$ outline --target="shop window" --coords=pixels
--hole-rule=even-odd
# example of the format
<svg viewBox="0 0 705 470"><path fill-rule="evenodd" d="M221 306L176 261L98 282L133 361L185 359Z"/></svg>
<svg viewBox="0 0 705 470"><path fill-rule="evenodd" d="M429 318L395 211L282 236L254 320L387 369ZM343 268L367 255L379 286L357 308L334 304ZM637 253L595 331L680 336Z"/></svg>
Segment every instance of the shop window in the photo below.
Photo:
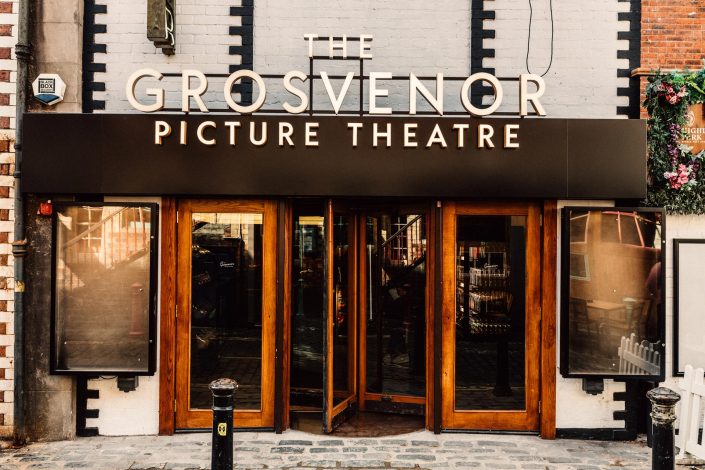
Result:
<svg viewBox="0 0 705 470"><path fill-rule="evenodd" d="M156 294L156 242L158 211L156 204L106 203L61 203L54 206L53 227L52 355L51 364L53 373L70 373L144 375L153 373L155 368Z"/></svg>
<svg viewBox="0 0 705 470"><path fill-rule="evenodd" d="M663 244L664 214L661 209L579 208L567 207L563 213L561 348L561 373L568 377L628 377L639 376L656 379L664 376L664 306L662 301L664 284Z"/></svg>

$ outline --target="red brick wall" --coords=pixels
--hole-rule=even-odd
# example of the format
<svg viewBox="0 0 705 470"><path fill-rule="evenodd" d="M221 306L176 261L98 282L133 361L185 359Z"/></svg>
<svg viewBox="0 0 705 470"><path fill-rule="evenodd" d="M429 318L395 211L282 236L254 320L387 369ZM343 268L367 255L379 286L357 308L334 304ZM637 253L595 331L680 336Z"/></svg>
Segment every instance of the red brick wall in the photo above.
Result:
<svg viewBox="0 0 705 470"><path fill-rule="evenodd" d="M664 69L698 69L702 67L705 56L705 0L642 0L642 43L641 68Z"/></svg>
<svg viewBox="0 0 705 470"><path fill-rule="evenodd" d="M705 51L705 0L642 0L641 63L640 69L647 71L662 69L663 70L694 70L704 67ZM646 78L641 78L642 97L646 82ZM642 109L642 116L646 117L645 111Z"/></svg>

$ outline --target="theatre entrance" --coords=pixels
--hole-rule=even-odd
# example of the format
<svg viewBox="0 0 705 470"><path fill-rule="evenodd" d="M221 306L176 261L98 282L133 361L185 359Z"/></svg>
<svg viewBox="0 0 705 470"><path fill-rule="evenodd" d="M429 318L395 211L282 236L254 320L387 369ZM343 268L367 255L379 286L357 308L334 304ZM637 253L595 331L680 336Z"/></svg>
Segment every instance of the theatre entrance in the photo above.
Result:
<svg viewBox="0 0 705 470"><path fill-rule="evenodd" d="M323 205L319 202L295 204L293 208L293 235L292 240L290 409L292 427L306 428L313 421L321 419L323 432L330 432L358 412L390 413L412 416L402 427L414 423L422 429L426 398L426 339L428 310L428 211L426 206L343 204L328 201Z"/></svg>
<svg viewBox="0 0 705 470"><path fill-rule="evenodd" d="M174 424L177 429L209 428L212 424L210 381L222 377L236 378L240 386L236 394L235 426L239 428L282 429L289 427L327 433L340 432L353 421L360 425L404 429L537 431L539 420L541 227L538 203L415 203L343 201L320 199L282 200L180 200L176 211L174 367Z"/></svg>

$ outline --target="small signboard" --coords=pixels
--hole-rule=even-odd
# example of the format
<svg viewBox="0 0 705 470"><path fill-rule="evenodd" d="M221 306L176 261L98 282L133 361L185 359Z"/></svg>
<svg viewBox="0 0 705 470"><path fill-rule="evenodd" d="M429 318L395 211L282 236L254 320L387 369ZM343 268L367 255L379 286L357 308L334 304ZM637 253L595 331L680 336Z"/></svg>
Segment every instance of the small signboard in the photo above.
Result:
<svg viewBox="0 0 705 470"><path fill-rule="evenodd" d="M66 85L65 83L58 74L40 74L35 80L32 85L34 95L36 99L46 105L53 105L62 101L66 90Z"/></svg>
<svg viewBox="0 0 705 470"><path fill-rule="evenodd" d="M692 105L689 107L686 115L686 123L683 129L685 136L681 143L692 147L692 153L696 154L705 149L705 104L701 103Z"/></svg>

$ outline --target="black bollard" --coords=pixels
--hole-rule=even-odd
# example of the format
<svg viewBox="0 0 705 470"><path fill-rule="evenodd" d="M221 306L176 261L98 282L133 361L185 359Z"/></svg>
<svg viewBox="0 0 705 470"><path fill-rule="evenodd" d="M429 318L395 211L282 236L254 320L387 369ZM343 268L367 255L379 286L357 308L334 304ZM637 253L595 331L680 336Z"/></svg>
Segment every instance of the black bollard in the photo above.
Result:
<svg viewBox="0 0 705 470"><path fill-rule="evenodd" d="M236 381L226 378L222 378L211 382L209 386L213 396L213 407L212 451L211 470L233 470L233 400L234 394L238 386Z"/></svg>
<svg viewBox="0 0 705 470"><path fill-rule="evenodd" d="M674 470L675 463L674 422L676 418L675 413L675 405L680 399L680 395L670 389L663 387L659 387L647 392L647 396L651 403L652 409L651 415L652 421L652 470Z"/></svg>

